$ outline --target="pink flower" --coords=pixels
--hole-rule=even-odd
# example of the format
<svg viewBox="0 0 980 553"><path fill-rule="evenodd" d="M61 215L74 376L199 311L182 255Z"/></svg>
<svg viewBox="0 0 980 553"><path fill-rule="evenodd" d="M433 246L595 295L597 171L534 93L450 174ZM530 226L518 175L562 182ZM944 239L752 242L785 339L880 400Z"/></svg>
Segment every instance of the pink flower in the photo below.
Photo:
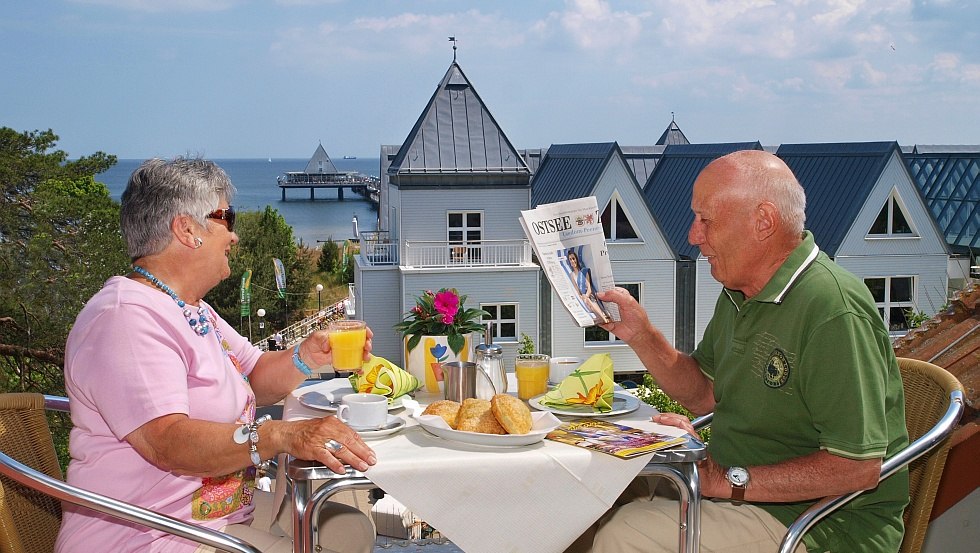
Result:
<svg viewBox="0 0 980 553"><path fill-rule="evenodd" d="M442 315L442 322L445 324L452 324L459 309L459 297L454 293L450 291L441 291L435 296L434 305L437 312Z"/></svg>

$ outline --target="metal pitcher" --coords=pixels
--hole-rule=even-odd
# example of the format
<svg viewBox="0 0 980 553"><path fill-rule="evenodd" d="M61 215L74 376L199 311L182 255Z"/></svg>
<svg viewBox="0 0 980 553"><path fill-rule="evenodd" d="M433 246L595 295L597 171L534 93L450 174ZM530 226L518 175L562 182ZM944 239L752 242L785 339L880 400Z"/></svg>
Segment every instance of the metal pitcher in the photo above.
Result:
<svg viewBox="0 0 980 553"><path fill-rule="evenodd" d="M477 397L477 382L482 378L485 382L488 378L485 372L479 369L476 363L470 362L448 362L441 364L444 376L444 398L450 400L462 403L465 399Z"/></svg>

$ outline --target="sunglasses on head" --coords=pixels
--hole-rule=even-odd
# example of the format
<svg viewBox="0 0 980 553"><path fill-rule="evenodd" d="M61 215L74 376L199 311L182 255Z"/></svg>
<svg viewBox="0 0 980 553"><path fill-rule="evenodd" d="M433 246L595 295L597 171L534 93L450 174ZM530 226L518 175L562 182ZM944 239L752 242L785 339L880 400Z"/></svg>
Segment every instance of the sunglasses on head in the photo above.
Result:
<svg viewBox="0 0 980 553"><path fill-rule="evenodd" d="M206 218L212 219L223 220L227 222L229 232L234 232L234 227L236 216L233 206L229 206L228 208L221 209L217 209L207 215Z"/></svg>

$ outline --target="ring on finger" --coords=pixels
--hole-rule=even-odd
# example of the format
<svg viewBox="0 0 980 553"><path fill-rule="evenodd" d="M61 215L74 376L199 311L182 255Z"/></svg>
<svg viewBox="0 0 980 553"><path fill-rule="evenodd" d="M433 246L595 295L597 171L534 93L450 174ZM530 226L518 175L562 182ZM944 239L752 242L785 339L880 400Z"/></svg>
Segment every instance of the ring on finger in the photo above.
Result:
<svg viewBox="0 0 980 553"><path fill-rule="evenodd" d="M332 439L324 443L324 448L328 451L335 455L341 452L345 447L342 443Z"/></svg>

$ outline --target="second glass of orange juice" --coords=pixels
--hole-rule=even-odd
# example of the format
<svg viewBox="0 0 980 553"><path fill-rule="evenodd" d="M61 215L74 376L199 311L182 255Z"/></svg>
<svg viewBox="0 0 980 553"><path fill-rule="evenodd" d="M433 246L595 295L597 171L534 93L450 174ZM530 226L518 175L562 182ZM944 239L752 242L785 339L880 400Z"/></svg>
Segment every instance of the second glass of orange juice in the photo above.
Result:
<svg viewBox="0 0 980 553"><path fill-rule="evenodd" d="M547 385L549 373L549 356L544 354L519 354L516 359L515 366L515 372L518 382L518 397L523 400L528 400L547 391Z"/></svg>
<svg viewBox="0 0 980 553"><path fill-rule="evenodd" d="M329 339L333 361L332 365L335 370L351 371L360 369L363 363L363 352L366 340L366 325L364 321L354 320L340 320L330 322L328 329Z"/></svg>

